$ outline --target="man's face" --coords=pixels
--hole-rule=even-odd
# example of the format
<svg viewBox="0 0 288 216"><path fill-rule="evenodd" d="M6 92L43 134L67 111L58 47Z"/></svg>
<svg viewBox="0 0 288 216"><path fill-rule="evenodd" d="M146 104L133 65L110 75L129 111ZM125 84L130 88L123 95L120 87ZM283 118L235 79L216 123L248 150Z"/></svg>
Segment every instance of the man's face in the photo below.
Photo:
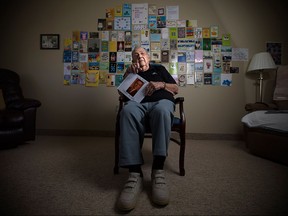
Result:
<svg viewBox="0 0 288 216"><path fill-rule="evenodd" d="M133 63L139 63L139 65L141 68L149 65L150 59L149 55L148 54L144 48L137 48L133 53L132 57Z"/></svg>

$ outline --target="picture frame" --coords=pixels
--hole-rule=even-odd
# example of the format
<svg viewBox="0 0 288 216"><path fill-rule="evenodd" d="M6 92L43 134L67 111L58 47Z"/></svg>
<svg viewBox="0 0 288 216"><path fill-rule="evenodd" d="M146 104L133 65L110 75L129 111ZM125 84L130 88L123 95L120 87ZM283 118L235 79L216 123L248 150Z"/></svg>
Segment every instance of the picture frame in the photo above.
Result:
<svg viewBox="0 0 288 216"><path fill-rule="evenodd" d="M60 47L60 35L58 34L40 34L40 49L48 50L52 50L59 49Z"/></svg>

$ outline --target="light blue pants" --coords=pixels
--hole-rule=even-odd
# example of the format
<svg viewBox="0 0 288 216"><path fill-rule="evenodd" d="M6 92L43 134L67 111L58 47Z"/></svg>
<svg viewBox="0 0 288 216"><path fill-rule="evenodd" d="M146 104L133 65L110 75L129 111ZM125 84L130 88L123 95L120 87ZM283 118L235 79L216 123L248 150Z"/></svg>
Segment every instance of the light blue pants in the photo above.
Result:
<svg viewBox="0 0 288 216"><path fill-rule="evenodd" d="M156 102L138 103L134 101L128 101L124 106L120 114L120 134L119 157L119 166L122 167L132 165L142 165L144 162L142 154L142 147L144 139L145 130L145 126L147 123L151 125L150 126L152 133L152 150L154 156L167 156L168 146L170 140L171 128L173 121L175 105L172 101L165 99Z"/></svg>

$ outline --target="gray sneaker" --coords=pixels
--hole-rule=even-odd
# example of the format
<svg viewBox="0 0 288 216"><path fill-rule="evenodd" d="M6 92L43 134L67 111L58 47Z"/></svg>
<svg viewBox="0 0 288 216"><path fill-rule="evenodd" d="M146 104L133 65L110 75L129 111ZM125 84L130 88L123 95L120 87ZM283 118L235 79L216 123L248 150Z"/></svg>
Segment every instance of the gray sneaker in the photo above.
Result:
<svg viewBox="0 0 288 216"><path fill-rule="evenodd" d="M134 172L130 173L129 177L118 199L117 206L118 209L122 211L129 211L135 208L139 195L143 189L143 179L140 175L139 173L132 173Z"/></svg>
<svg viewBox="0 0 288 216"><path fill-rule="evenodd" d="M169 201L169 190L168 185L166 181L165 174L164 170L153 170L152 173L151 177L152 179L152 200L155 204L163 206L168 205Z"/></svg>

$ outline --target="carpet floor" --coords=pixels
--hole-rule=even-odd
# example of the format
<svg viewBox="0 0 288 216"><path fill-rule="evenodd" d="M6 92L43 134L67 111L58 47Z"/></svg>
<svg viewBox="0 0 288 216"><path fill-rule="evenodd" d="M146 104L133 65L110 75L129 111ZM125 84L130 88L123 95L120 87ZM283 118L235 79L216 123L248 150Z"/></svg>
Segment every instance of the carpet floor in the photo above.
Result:
<svg viewBox="0 0 288 216"><path fill-rule="evenodd" d="M122 215L114 208L117 198L128 176L127 170L121 169L118 175L113 175L114 153L114 141L113 137L61 136L38 136L36 141L19 146L13 149L0 151L0 215ZM178 173L178 161L179 147L171 142L165 166L166 174L170 187L171 199L169 205L163 208L159 208L151 203L151 191L150 176L152 159L151 150L151 139L144 139L143 154L145 161L143 166L144 176L144 190L141 194L135 209L128 214L133 215L288 215L288 167L250 154L242 141L214 140L187 140L185 159L186 176L182 177Z"/></svg>

